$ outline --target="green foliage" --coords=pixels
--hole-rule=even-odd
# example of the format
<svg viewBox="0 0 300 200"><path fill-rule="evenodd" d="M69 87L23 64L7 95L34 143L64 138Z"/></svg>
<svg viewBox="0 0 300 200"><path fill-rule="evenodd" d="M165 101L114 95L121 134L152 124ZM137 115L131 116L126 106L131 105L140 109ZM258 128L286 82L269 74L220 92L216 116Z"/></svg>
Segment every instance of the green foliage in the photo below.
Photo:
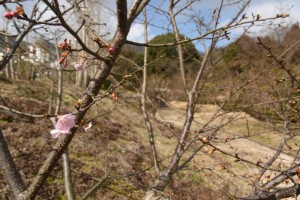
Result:
<svg viewBox="0 0 300 200"><path fill-rule="evenodd" d="M234 60L237 56L237 52L238 52L237 48L235 44L231 44L223 50L224 61L227 63Z"/></svg>
<svg viewBox="0 0 300 200"><path fill-rule="evenodd" d="M149 53L150 59L153 59L158 58L164 56L170 58L176 58L178 57L178 53L177 46L167 46L169 47L151 48L149 49ZM185 62L191 62L193 58L199 59L199 55L193 43L190 42L188 43L183 44L184 52L184 58ZM163 35L159 35L153 38L149 43L152 44L161 44L172 43L176 42L174 33L170 33ZM180 40L184 40L186 38L182 35L180 35Z"/></svg>
<svg viewBox="0 0 300 200"><path fill-rule="evenodd" d="M178 64L179 66L178 59L178 47L176 46L166 46L168 47L150 48L149 49L149 62L153 62L150 66L150 72L156 74L160 74L166 76L170 76L177 72L179 69ZM188 43L183 44L184 54L184 56L183 54L185 64L191 64L190 66L187 66L187 69L192 69L192 64L194 58L199 59L200 57L193 43L190 42ZM172 43L176 42L174 33L170 33L163 35L159 35L153 38L149 43L152 44L161 44ZM180 40L181 40L185 39L184 35L180 35Z"/></svg>
<svg viewBox="0 0 300 200"><path fill-rule="evenodd" d="M113 77L114 80L121 81L123 77L123 76L131 74L137 70L137 64L139 67L143 66L143 61L144 57L143 52L143 48L137 49L131 48L131 46L127 45L122 49L120 58L117 60L115 65L112 71L112 73L118 75ZM139 70L138 72L136 72L134 76L128 78L123 86L124 87L129 90L133 90L138 87L139 87L139 80L141 73ZM106 89L113 83L115 82L110 79L108 79L105 83L104 88ZM123 57L127 59L125 59L121 58Z"/></svg>
<svg viewBox="0 0 300 200"><path fill-rule="evenodd" d="M107 90L111 85L112 84L111 80L107 79L108 80L105 80L102 87L103 87L103 90Z"/></svg>
<svg viewBox="0 0 300 200"><path fill-rule="evenodd" d="M165 47L152 47L148 48L148 64L148 72L149 82L156 85L152 87L168 87L172 88L174 86L168 85L174 81L165 81L170 80L169 78L176 80L180 78L180 74L178 56L178 47L175 45L171 46ZM128 45L127 45L122 49L121 56L117 61L113 69L112 73L115 74L114 79L122 78L122 75L127 75L132 73L137 70L137 66L142 67L144 63L144 48ZM199 65L199 64L194 61L194 59L200 60L200 56L193 43L189 42L182 45L184 52L184 61L187 77L193 76ZM123 86L130 90L134 90L140 87L140 83L142 78L142 74L140 70L134 74L136 75L130 77ZM175 43L175 36L172 32L167 34L157 36L148 43L152 44L156 44ZM180 35L181 40L185 39L184 35ZM109 85L109 82L105 86L106 89ZM178 84L176 84L176 88L178 89ZM121 58L123 57L127 59Z"/></svg>

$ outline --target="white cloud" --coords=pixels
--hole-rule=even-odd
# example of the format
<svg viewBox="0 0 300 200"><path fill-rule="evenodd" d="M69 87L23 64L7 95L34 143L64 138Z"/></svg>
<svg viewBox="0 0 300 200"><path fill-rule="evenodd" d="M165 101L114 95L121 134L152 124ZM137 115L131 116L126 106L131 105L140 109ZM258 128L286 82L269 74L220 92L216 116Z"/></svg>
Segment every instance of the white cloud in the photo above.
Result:
<svg viewBox="0 0 300 200"><path fill-rule="evenodd" d="M288 0L278 1L270 0L262 1L254 0L250 6L246 8L245 12L249 18L252 18L252 14L255 15L259 15L263 18L275 17L278 14L282 14L289 13L290 17L282 19L283 18L272 20L272 25L270 25L270 21L266 22L258 23L249 30L250 31L249 36L264 36L269 34L273 32L277 28L279 23L283 26L289 26L294 23L300 20L300 15L299 11L300 5L299 1L293 0ZM243 33L243 29L236 29L232 31L232 35L239 35Z"/></svg>
<svg viewBox="0 0 300 200"><path fill-rule="evenodd" d="M133 24L130 29L130 31L127 38L128 40L136 42L140 42L143 43L144 41L144 25L142 24ZM154 36L154 34L149 34L148 36L148 40L151 40ZM149 33L151 30L148 30ZM149 29L149 27L147 28Z"/></svg>
<svg viewBox="0 0 300 200"><path fill-rule="evenodd" d="M130 31L127 38L129 40L137 42L143 42L144 40L144 26L141 24L133 24L131 27Z"/></svg>
<svg viewBox="0 0 300 200"><path fill-rule="evenodd" d="M286 27L300 21L300 1L298 0L252 0L249 6L245 10L242 14L246 14L249 19L247 20L252 20L252 13L255 17L258 13L262 18L274 17L277 14L289 13L290 17L282 19L272 20L273 24L274 25L270 25L271 21L269 21L262 23L257 23L249 29L247 34L253 37L263 36L278 32L279 28L280 28L282 33L288 29L281 28L282 27ZM241 4L237 5L231 6L225 8L221 14L220 24L219 27L225 26L233 17L238 11L241 6ZM249 26L245 26L243 27L233 28L229 30L231 40L224 39L219 42L218 46L224 46L238 38L244 33L244 29ZM212 7L206 6L206 10L211 10ZM282 23L283 26L279 27L277 23ZM202 2L207 3L208 1L203 0ZM215 2L214 0L211 2Z"/></svg>

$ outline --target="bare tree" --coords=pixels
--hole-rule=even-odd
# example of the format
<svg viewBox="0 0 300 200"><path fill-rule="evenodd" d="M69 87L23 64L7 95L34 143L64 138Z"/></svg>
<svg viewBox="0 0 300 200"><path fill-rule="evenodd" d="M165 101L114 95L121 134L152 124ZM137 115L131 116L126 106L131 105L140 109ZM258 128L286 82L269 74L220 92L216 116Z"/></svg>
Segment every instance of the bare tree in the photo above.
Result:
<svg viewBox="0 0 300 200"><path fill-rule="evenodd" d="M98 65L85 91L77 103L76 108L72 114L75 116L75 126L70 129L70 133L62 135L58 140L35 176L27 185L19 171L8 148L6 141L0 128L0 165L10 189L14 199L35 199L62 155L64 159L65 182L68 199L74 199L74 193L72 187L68 154L68 146L81 125L88 110L93 108L94 104L112 94L114 99L118 99L113 92L138 71L143 70L143 82L141 86L141 107L146 125L155 173L153 182L145 193L144 200L165 199L164 192L174 178L181 170L188 169L195 158L206 148L210 149L209 154L219 153L223 156L230 157L231 163L240 162L251 172L259 170L252 185L253 193L244 199L275 199L299 195L298 183L291 177L295 175L300 176L297 161L299 150L287 169L278 169L274 166L283 152L287 140L297 135L297 126L292 125L291 115L296 109L292 106L286 106L284 102L288 100L295 100L292 91L300 87L298 78L293 71L280 59L291 47L277 57L273 51L260 38L257 43L266 51L268 56L274 60L273 64L278 65L288 78L281 82L289 80L293 83L291 88L287 84L290 92L283 96L282 88L273 91L277 93L278 99L272 101L279 103L273 110L279 117L281 125L281 141L273 155L266 161L249 159L246 155L242 155L237 149L231 146L230 142L251 136L248 124L248 136L238 137L229 137L225 134L226 128L236 121L247 118L243 116L232 116L229 111L225 110L226 106L231 103L234 111L238 110L237 102L241 101L245 91L268 73L271 67L261 71L251 77L246 81L239 80L239 84L231 83L228 87L227 92L219 103L217 108L205 122L198 122L197 117L201 116L201 105L199 105L205 94L205 88L218 65L222 60L224 56L215 56L214 51L220 39L230 39L230 30L240 27L248 28L260 22L268 22L280 18L285 18L288 14L278 14L266 19L258 15L251 18L244 12L250 1L221 1L218 7L213 10L211 24L204 23L200 17L195 21L204 27L205 33L199 32L195 38L181 38L176 16L191 8L196 1L190 1L170 0L169 6L162 8L152 5L150 0L134 0L129 6L126 0L117 0L115 9L117 24L113 37L109 40L99 33L95 27L101 24L87 15L88 1L77 0L65 2L42 0L35 4L29 17L21 7L21 3L13 1L4 1L0 4L7 10L6 17L12 19L17 35L16 39L0 63L0 70L8 69L8 64L19 48L26 35L33 31L38 32L53 26L60 26L77 41L79 46L74 48L74 44L66 39L60 44L56 39L56 43L62 52L56 56L60 64L58 70L58 95L55 113L51 113L52 104L50 104L50 113L46 116L27 113L5 106L0 106L0 108L22 115L39 118L46 117L51 118L55 126L55 117L60 114L63 90L63 74L73 70L66 69L73 53L82 60L77 67L77 71L87 61L96 62ZM179 128L173 131L172 139L176 144L167 157L163 158L164 152L158 148L151 117L147 114L147 70L150 62L148 56L148 48L160 48L169 46L176 47L180 72L184 93L187 97L186 106L182 114L184 118ZM140 66L129 59L124 57L137 68L132 74L121 75L121 80L115 85L110 86L104 95L100 92L125 44L129 44L144 47L144 64ZM150 23L147 17L146 9L148 5L167 16L175 34L174 42L162 44L153 44L148 42L148 27ZM184 44L201 40L205 42L206 47L201 60L195 60L198 66L193 78L188 78L185 72L184 53ZM127 40L130 29L137 20L144 9L144 31L145 39L144 44ZM225 24L221 24L221 13L225 6L235 5L240 4L240 8L230 21ZM105 176L84 195L81 199L86 199L104 182L110 178L105 169ZM74 21L68 19L72 12L77 12L79 16L79 24L73 25ZM293 184L285 189L275 188L278 184L283 183L288 178ZM278 173L262 185L261 181L269 171ZM18 7L12 14L6 4L14 4ZM222 164L222 170L231 175L235 173ZM88 80L88 72L84 72L84 88ZM51 13L53 16L46 19L42 18L45 13ZM236 195L229 190L227 194L238 198L240 194ZM80 75L78 75L78 83L82 86ZM207 167L206 169L212 173L215 169ZM259 104L266 104L270 102L266 101ZM231 181L224 177L224 181ZM221 175L214 172L217 177ZM232 148L224 147L225 144Z"/></svg>

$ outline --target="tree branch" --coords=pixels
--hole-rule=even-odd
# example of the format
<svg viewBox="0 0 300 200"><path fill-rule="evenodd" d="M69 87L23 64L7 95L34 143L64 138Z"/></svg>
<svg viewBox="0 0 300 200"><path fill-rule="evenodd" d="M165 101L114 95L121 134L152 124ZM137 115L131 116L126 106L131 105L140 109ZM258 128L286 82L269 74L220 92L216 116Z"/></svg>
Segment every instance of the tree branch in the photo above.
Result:
<svg viewBox="0 0 300 200"><path fill-rule="evenodd" d="M3 134L1 127L0 128L0 166L3 171L5 178L8 183L9 187L12 192L14 199L19 199L22 192L25 191L26 187L18 170L11 154L8 147L4 137Z"/></svg>
<svg viewBox="0 0 300 200"><path fill-rule="evenodd" d="M127 0L117 0L117 15L118 23L117 28L118 26L118 31L123 32L127 32L129 28L129 24L127 18Z"/></svg>
<svg viewBox="0 0 300 200"><path fill-rule="evenodd" d="M62 25L77 41L81 46L84 51L85 51L99 60L106 62L107 60L102 57L88 48L78 35L66 22L63 17L61 12L48 1L47 0L43 0L46 5L54 12L60 21Z"/></svg>
<svg viewBox="0 0 300 200"><path fill-rule="evenodd" d="M151 0L136 0L132 5L129 11L128 18L128 22L131 24L133 21L142 11L147 5L150 1Z"/></svg>
<svg viewBox="0 0 300 200"><path fill-rule="evenodd" d="M18 36L16 39L15 43L13 44L11 49L9 51L7 55L3 56L3 59L1 63L0 61L0 71L2 70L13 56L13 55L23 40L24 37L28 34L31 29L35 24L36 23L32 22L30 23L29 23L25 30L20 34Z"/></svg>
<svg viewBox="0 0 300 200"><path fill-rule="evenodd" d="M149 142L152 150L154 166L157 173L161 172L160 171L158 161L158 157L155 143L152 125L148 116L146 109L146 99L147 79L147 73L148 53L148 49L146 46L144 49L144 60L143 77L141 101L141 107L146 125L148 129ZM145 42L148 42L148 37L147 20L146 7L144 10L144 38Z"/></svg>
<svg viewBox="0 0 300 200"><path fill-rule="evenodd" d="M178 49L178 57L180 70L184 88L187 90L187 84L185 71L184 62L183 51L184 53L182 44L179 44L177 45ZM173 28L176 40L176 42L179 42L180 40L180 35L179 31L175 17L175 14L173 13L174 5L174 0L170 0L169 10L169 14L171 19L171 21Z"/></svg>

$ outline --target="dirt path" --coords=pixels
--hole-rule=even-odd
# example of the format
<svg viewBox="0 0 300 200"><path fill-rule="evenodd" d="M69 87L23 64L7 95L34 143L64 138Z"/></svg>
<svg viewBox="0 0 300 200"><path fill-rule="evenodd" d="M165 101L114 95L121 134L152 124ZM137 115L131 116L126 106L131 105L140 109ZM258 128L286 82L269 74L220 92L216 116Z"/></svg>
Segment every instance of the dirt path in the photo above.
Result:
<svg viewBox="0 0 300 200"><path fill-rule="evenodd" d="M196 107L195 120L192 126L191 132L201 129L205 123L209 122L211 127L223 124L228 124L219 130L217 136L217 142L212 143L219 148L233 155L237 154L241 157L255 163L264 164L275 154L275 150L278 146L281 140L281 135L273 131L269 125L254 118L243 112L226 113L215 105L200 105ZM251 191L251 184L255 179L259 171L258 167L244 162L235 162L233 158L217 152L213 153L212 148L206 147L194 158L194 164L200 168L210 168L211 176L206 175L210 178L204 182L208 184L213 183L210 187L226 188L233 193L240 195L244 195L243 191ZM181 129L185 118L185 110L186 104L183 102L170 102L169 107L158 110L156 119L171 126ZM293 161L293 157L286 154L281 154L271 167L274 169L286 169ZM276 175L276 172L267 171L262 181L266 181L267 177ZM249 139L243 138L235 139L231 141L230 138L252 135ZM229 140L228 142L225 142L226 138Z"/></svg>

